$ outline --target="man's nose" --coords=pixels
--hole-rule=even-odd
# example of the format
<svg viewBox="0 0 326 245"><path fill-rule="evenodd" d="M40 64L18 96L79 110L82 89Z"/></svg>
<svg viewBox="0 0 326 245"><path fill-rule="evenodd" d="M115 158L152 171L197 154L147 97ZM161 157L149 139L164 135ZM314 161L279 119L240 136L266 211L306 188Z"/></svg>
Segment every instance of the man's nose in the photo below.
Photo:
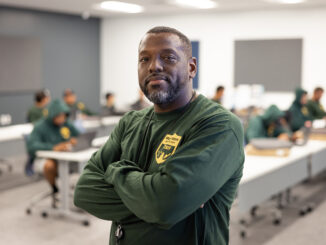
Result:
<svg viewBox="0 0 326 245"><path fill-rule="evenodd" d="M154 72L159 72L163 70L162 61L161 63L160 59L156 58L158 59L153 59L151 63L150 62L149 70L151 73Z"/></svg>

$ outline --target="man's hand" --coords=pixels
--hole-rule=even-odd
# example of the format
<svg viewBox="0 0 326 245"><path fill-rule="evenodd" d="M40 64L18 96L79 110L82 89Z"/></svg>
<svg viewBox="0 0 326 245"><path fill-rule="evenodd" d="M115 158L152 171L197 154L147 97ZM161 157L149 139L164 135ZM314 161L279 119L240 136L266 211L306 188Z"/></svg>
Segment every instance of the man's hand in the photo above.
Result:
<svg viewBox="0 0 326 245"><path fill-rule="evenodd" d="M292 141L294 141L294 142L299 139L303 139L303 132L301 131L297 131L293 133L292 137Z"/></svg>
<svg viewBox="0 0 326 245"><path fill-rule="evenodd" d="M61 143L60 143L54 146L53 149L55 151L67 151L71 149L71 143L69 142L63 142Z"/></svg>
<svg viewBox="0 0 326 245"><path fill-rule="evenodd" d="M202 208L204 207L204 204L203 204L199 207Z"/></svg>
<svg viewBox="0 0 326 245"><path fill-rule="evenodd" d="M288 141L289 139L289 137L287 133L283 133L281 134L277 137L277 138L281 140L284 140Z"/></svg>
<svg viewBox="0 0 326 245"><path fill-rule="evenodd" d="M311 128L312 126L312 122L310 121L305 121L304 126L307 128Z"/></svg>
<svg viewBox="0 0 326 245"><path fill-rule="evenodd" d="M69 143L73 146L77 144L77 139L73 137L73 139L72 137L69 141Z"/></svg>

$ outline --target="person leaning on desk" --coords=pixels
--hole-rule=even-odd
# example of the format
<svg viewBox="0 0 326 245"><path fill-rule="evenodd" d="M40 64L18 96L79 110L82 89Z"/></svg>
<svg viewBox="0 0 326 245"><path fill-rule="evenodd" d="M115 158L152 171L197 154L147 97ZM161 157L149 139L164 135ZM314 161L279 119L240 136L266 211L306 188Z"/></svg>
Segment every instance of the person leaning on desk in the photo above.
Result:
<svg viewBox="0 0 326 245"><path fill-rule="evenodd" d="M229 240L229 212L241 178L244 160L243 141L243 131L239 118L216 103L193 91L192 81L197 71L196 58L192 57L191 44L186 36L173 28L165 27L155 27L146 33L139 46L138 72L139 84L145 95L154 103L153 107L127 113L121 120L104 146L92 156L85 168L77 184L74 197L75 205L102 219L112 220L110 244L165 245L227 245Z"/></svg>
<svg viewBox="0 0 326 245"><path fill-rule="evenodd" d="M57 99L50 103L48 110L49 111L48 116L40 120L36 123L32 132L29 136L27 142L27 146L28 152L33 162L35 160L35 168L38 168L43 171L45 177L51 186L54 193L59 192L55 182L55 179L57 175L57 161L50 159L35 159L36 150L37 151L42 150L65 151L69 150L71 146L77 143L76 137L79 135L79 132L67 118L69 113L69 109L63 101Z"/></svg>
<svg viewBox="0 0 326 245"><path fill-rule="evenodd" d="M258 138L277 138L285 140L289 140L292 136L292 132L288 126L285 117L285 113L279 110L279 109L276 105L272 105L267 108L263 115L261 115L251 118L245 133L246 138L246 142L249 143L251 139Z"/></svg>

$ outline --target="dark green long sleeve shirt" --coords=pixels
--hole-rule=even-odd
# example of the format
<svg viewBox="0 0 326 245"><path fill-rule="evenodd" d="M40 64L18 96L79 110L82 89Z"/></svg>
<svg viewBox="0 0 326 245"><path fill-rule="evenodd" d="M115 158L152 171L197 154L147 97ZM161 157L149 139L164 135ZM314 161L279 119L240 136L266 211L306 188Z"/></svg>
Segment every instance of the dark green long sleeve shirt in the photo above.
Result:
<svg viewBox="0 0 326 245"><path fill-rule="evenodd" d="M312 118L310 114L309 113L307 106L301 103L301 99L303 95L306 91L298 87L295 91L295 99L290 107L288 111L289 113L289 124L291 128L292 131L294 132L298 130L303 127L304 127L306 121L312 120Z"/></svg>
<svg viewBox="0 0 326 245"><path fill-rule="evenodd" d="M258 138L262 138L277 137L281 134L285 133L289 135L290 138L292 134L292 133L289 127L285 127L288 125L283 125L279 123L278 122L279 119L285 116L284 112L280 111L278 107L274 105L271 105L265 112L263 115L256 116L250 119L248 126L245 133L247 143L249 143L251 139Z"/></svg>
<svg viewBox="0 0 326 245"><path fill-rule="evenodd" d="M34 123L40 119L47 116L48 112L48 109L46 108L41 108L34 105L28 110L27 117L27 121L33 123Z"/></svg>
<svg viewBox="0 0 326 245"><path fill-rule="evenodd" d="M68 119L63 125L58 126L53 123L53 118L62 113L68 113L69 109L61 100L55 100L50 103L49 110L48 116L37 121L31 133L28 138L27 145L27 149L30 156L34 159L36 151L41 150L52 150L56 144L70 140L71 137L75 137L79 135L79 132Z"/></svg>
<svg viewBox="0 0 326 245"><path fill-rule="evenodd" d="M321 119L325 117L326 117L326 112L320 102L318 101L309 100L307 104L307 109L308 107L309 112L313 119Z"/></svg>
<svg viewBox="0 0 326 245"><path fill-rule="evenodd" d="M112 133L107 143L91 157L77 184L75 192L75 204L92 214L102 219L113 221L111 231L110 244L115 244L116 240L114 234L118 223L124 229L124 235L118 244L139 245L161 244L196 245L219 245L228 244L229 236L229 213L242 173L244 159L243 144L243 131L240 122L234 115L201 95L186 108L167 113L157 114L150 108L126 114ZM199 207L204 204L203 208Z"/></svg>

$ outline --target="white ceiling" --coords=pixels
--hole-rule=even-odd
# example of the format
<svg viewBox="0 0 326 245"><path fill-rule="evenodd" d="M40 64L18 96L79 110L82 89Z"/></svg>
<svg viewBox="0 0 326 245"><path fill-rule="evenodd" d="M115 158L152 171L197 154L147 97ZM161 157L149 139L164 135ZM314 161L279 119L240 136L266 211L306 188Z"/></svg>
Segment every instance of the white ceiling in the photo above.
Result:
<svg viewBox="0 0 326 245"><path fill-rule="evenodd" d="M213 0L218 2L219 7L215 9L207 10L192 9L179 7L171 3L174 0L118 0L130 3L135 3L141 5L145 8L145 12L138 14L131 14L134 15L164 15L206 12L238 11L244 11L262 9L266 10L293 8L309 8L326 7L326 0L307 0L303 3L294 5L284 5L272 3L262 0ZM101 11L93 9L92 6L101 2L101 0L0 0L0 5L7 6L40 10L62 13L66 13L82 15L83 14L100 17L114 17L125 16L128 14L119 13L115 12Z"/></svg>

